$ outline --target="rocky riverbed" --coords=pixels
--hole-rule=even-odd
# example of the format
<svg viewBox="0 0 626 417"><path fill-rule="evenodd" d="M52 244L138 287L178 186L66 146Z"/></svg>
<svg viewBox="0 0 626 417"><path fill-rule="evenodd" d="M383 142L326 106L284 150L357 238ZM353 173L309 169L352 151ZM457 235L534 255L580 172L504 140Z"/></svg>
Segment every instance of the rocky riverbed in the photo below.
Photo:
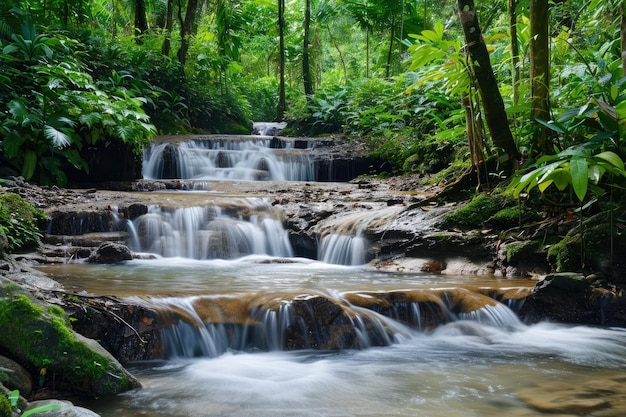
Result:
<svg viewBox="0 0 626 417"><path fill-rule="evenodd" d="M317 251L318 237L338 228L359 228L370 243L368 268L384 271L421 272L427 271L444 274L493 274L506 277L526 277L529 281L527 291L499 292L484 294L501 301L523 300L517 314L530 323L544 320L595 325L626 326L626 305L621 287L600 275L551 274L549 262L533 254L513 259L507 255L506 246L518 242L503 241L499 229L490 226L466 230L447 225L443 220L447 214L461 207L463 202L438 202L440 187L422 187L418 176L383 179L359 179L346 183L211 182L199 193L191 180L140 181L102 185L102 189L63 189L38 187L17 179L8 180L0 191L17 193L51 218L50 226L37 252L15 255L12 260L3 261L0 270L4 280L20 284L23 289L47 304L61 306L75 321L75 330L87 337L99 340L121 363L158 357L160 353L159 331L170 322L184 320L184 315L164 317L154 309L114 298L67 291L48 277L32 268L37 264L98 261L98 254L103 257L99 261L110 262L146 255L123 250L128 236L121 220L131 220L145 213L151 205L171 207L218 205L225 209L240 209L249 198L263 200L262 210L276 210L289 233L289 238L298 256L313 257ZM388 298L360 300L364 307L378 311L383 304L392 312L394 304L415 296L404 294ZM332 311L337 307L326 299L315 299L315 307L322 312ZM338 341L353 339L343 334L325 342L324 348L345 348ZM326 325L331 326L332 316Z"/></svg>

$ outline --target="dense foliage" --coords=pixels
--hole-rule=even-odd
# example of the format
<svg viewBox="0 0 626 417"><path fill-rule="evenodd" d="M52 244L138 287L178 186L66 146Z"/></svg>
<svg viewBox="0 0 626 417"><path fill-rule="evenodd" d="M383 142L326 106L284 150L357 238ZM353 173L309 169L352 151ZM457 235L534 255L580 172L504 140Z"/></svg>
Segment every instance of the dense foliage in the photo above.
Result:
<svg viewBox="0 0 626 417"><path fill-rule="evenodd" d="M281 110L293 134L339 136L366 145L372 154L391 161L396 173L434 172L453 166L460 172L471 166L481 179L512 180L509 190L513 196L528 198L530 202L590 210L611 210L616 226L624 216L626 88L622 51L626 49L617 29L625 18L624 0L555 1L503 0L494 1L316 0L265 0L209 1L138 0L131 2L92 0L5 1L0 10L0 121L1 175L18 174L45 184L65 185L68 168L88 170L88 156L93 149L122 143L139 153L155 134L204 132L221 133L250 132L250 121L276 119L279 91L286 91L286 108ZM488 61L480 61L464 25L467 16L477 16ZM483 93L486 85L500 96L508 119L495 131L488 117L494 108ZM502 166L502 130L512 131L514 155L521 165L517 175L509 176L511 166ZM538 39L546 36L548 59L540 63ZM278 19L279 4L285 4L284 22ZM493 79L484 79L483 69L492 67Z"/></svg>

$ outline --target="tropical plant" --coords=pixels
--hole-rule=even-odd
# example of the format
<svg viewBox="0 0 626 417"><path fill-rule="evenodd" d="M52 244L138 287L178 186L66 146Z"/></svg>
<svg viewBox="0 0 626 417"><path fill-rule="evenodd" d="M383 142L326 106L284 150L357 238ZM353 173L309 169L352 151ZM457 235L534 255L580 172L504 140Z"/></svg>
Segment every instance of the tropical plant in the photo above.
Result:
<svg viewBox="0 0 626 417"><path fill-rule="evenodd" d="M27 417L31 415L36 414L43 413L49 411L58 410L62 407L58 404L46 404L48 405L39 406L26 411L20 414L21 417ZM8 395L8 399L12 408L19 413L18 404L20 396L19 390L12 390Z"/></svg>
<svg viewBox="0 0 626 417"><path fill-rule="evenodd" d="M156 132L142 108L147 101L121 85L126 75L113 72L109 80L97 82L85 71L83 65L72 53L80 48L77 42L61 35L45 36L38 34L32 21L27 16L22 26L22 33L11 35L13 41L2 49L2 64L14 77L11 85L4 84L0 93L8 112L0 114L0 144L4 161L27 180L35 177L43 184L65 185L67 181L66 168L67 164L79 170L88 170L88 165L81 155L83 148L121 141L139 154Z"/></svg>

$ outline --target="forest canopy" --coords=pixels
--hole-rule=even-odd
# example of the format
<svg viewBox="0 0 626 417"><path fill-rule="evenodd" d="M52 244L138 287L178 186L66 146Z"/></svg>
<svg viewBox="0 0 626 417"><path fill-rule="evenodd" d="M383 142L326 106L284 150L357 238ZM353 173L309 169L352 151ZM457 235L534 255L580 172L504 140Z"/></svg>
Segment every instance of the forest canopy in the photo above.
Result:
<svg viewBox="0 0 626 417"><path fill-rule="evenodd" d="M66 185L68 169L87 170L90 151L121 142L138 155L156 134L197 133L249 133L252 121L286 120L291 133L299 135L332 135L365 144L372 154L390 161L396 173L431 172L469 166L493 176L520 162L530 175L516 183L517 194L554 185L560 192L571 188L580 200L604 181L623 177L625 103L624 84L625 1L621 0L554 1L504 0L495 1L315 0L176 1L170 0L27 0L4 2L0 9L0 147L2 151L1 175L21 175L44 184Z"/></svg>

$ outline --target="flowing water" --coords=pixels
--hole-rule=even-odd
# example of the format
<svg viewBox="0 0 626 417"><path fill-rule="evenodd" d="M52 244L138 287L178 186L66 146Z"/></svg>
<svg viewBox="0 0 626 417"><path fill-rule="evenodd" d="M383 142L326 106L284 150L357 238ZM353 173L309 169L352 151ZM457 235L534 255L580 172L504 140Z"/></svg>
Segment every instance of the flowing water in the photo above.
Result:
<svg viewBox="0 0 626 417"><path fill-rule="evenodd" d="M390 344L357 350L323 351L315 350L283 351L270 343L258 348L226 346L198 351L197 344L209 346L201 337L180 333L177 340L184 345L162 361L131 364L130 369L142 381L143 389L87 405L106 417L153 416L529 416L549 415L530 400L547 396L546 402L565 415L619 415L619 405L598 410L613 410L613 414L580 413L581 398L610 398L614 394L603 387L625 383L626 332L619 329L607 329L546 323L527 325L519 322L505 305L499 304L495 310L483 309L486 314L467 314L433 329L421 330L390 320L394 334ZM277 258L252 255L234 260L194 260L180 257L132 261L124 265L105 266L70 264L46 268L68 289L85 289L96 294L127 296L141 295L144 302L180 306L195 297L215 297L244 298L250 295L287 299L294 294L321 294L332 299L342 299L354 292L417 289L430 291L461 287L474 291L487 287L529 286L529 282L480 277L380 273L363 267L333 265L305 259L292 259L293 263L273 263ZM210 343L221 343L218 332L209 334ZM266 338L277 340L281 335L268 331ZM185 353L186 345L196 352ZM586 384L592 387L579 392Z"/></svg>
<svg viewBox="0 0 626 417"><path fill-rule="evenodd" d="M129 369L140 379L143 388L112 398L105 398L86 405L106 417L155 416L446 416L622 416L626 409L626 330L562 325L552 323L524 324L514 315L515 303L504 305L486 296L488 290L532 286L534 282L493 277L379 272L366 267L368 243L354 227L347 233L339 227L320 238L318 260L295 257L279 214L264 200L237 201L237 210L219 205L168 208L157 205L127 224L132 250L154 254L156 259L131 261L118 265L65 264L42 267L67 289L123 297L158 308L169 308L187 311L195 324L181 323L163 332L167 347L163 358L153 362L129 364ZM293 304L322 296L340 306L356 332L360 349L323 350L308 348L285 351L285 333L291 325ZM405 303L411 320L397 316L384 316L359 304L390 292L400 292L439 303L446 316L434 326L424 326L420 301ZM189 173L194 177L226 177L239 168L217 173ZM212 155L214 150L207 147L196 151L214 161L225 157ZM260 313L248 308L251 302L270 306ZM224 327L225 316L242 326ZM468 299L462 308L454 308L460 298ZM206 312L219 307L221 314Z"/></svg>

